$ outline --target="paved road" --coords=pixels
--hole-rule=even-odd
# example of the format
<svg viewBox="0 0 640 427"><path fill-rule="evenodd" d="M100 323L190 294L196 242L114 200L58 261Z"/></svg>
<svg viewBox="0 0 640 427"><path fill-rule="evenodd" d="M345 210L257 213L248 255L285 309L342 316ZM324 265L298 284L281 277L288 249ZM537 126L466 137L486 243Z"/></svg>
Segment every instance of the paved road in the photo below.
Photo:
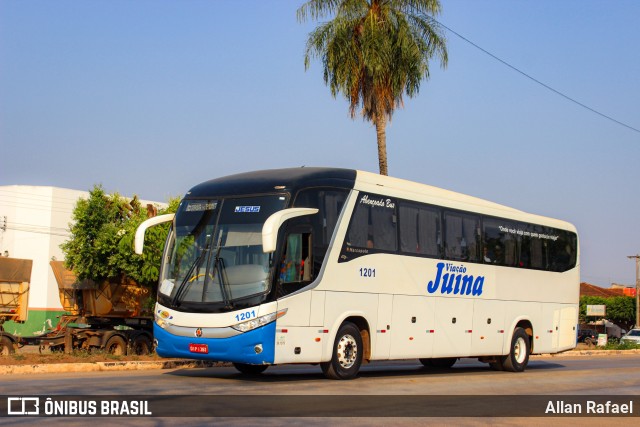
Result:
<svg viewBox="0 0 640 427"><path fill-rule="evenodd" d="M364 366L358 379L350 381L332 381L324 379L318 366L298 365L271 367L260 377L244 377L232 368L210 368L140 371L26 375L3 375L0 382L1 395L11 391L18 394L33 393L35 389L42 394L176 394L297 394L431 394L435 395L450 394L459 395L480 394L484 395L503 394L640 394L640 354L605 357L556 357L532 358L525 373L492 372L488 366L473 359L462 359L449 371L422 368L418 361L379 362Z"/></svg>
<svg viewBox="0 0 640 427"><path fill-rule="evenodd" d="M369 395L395 396L446 395L529 395L533 394L558 395L640 395L640 354L599 357L552 357L531 359L527 372L517 374L491 371L488 366L471 359L463 359L449 371L425 369L416 361L388 362L373 363L363 368L360 377L351 381L332 381L324 379L318 367L309 365L271 367L260 377L244 377L231 368L206 368L103 373L99 372L71 374L7 375L0 378L1 395L65 394L74 395L96 394L111 395L199 395L266 396L276 397L325 395L334 396ZM425 420L416 418L365 420L352 418L350 424L365 425L375 422L388 425L391 420L408 424L420 423ZM157 420L121 419L117 423L125 425L175 425ZM328 421L335 423L336 419L311 419L288 419L297 425L322 424ZM256 418L244 419L225 418L224 424L256 424ZM496 420L456 418L454 422L472 425ZM259 425L278 425L282 419L261 419ZM199 425L203 420L192 418L181 421L180 425ZM597 420L581 418L573 420L579 426ZM516 422L540 424L540 417ZM614 423L625 425L625 419L614 419ZM514 418L507 418L509 424L514 424ZM639 419L626 420L626 425ZM571 420L564 418L563 424Z"/></svg>

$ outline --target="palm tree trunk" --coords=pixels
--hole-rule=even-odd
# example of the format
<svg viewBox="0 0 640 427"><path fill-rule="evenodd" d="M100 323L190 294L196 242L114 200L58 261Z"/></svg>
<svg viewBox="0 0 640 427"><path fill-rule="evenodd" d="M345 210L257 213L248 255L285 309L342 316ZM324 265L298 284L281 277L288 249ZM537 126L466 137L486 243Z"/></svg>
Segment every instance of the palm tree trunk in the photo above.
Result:
<svg viewBox="0 0 640 427"><path fill-rule="evenodd" d="M376 117L375 122L377 136L378 152L380 175L388 175L387 161L386 138L386 116L383 114Z"/></svg>

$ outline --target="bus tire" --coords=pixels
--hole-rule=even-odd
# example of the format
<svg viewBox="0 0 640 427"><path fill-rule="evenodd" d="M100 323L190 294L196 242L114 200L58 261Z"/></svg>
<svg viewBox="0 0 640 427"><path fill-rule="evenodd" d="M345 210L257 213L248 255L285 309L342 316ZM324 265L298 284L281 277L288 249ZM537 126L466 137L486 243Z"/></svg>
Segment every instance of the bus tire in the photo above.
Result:
<svg viewBox="0 0 640 427"><path fill-rule="evenodd" d="M256 365L240 363L233 363L234 367L243 374L248 375L258 375L262 373L267 369L269 365Z"/></svg>
<svg viewBox="0 0 640 427"><path fill-rule="evenodd" d="M127 354L127 344L124 338L118 335L114 335L108 339L105 349L107 353L118 356L122 356Z"/></svg>
<svg viewBox="0 0 640 427"><path fill-rule="evenodd" d="M152 348L152 344L150 338L142 334L137 336L133 339L132 346L131 350L133 354L138 355L147 355L151 353Z"/></svg>
<svg viewBox="0 0 640 427"><path fill-rule="evenodd" d="M329 379L344 380L353 379L358 373L362 362L364 349L361 334L359 329L355 324L348 322L344 322L339 329L333 346L332 357L331 361L320 364L324 375Z"/></svg>
<svg viewBox="0 0 640 427"><path fill-rule="evenodd" d="M514 331L510 347L510 352L502 358L502 363L504 371L517 372L523 372L528 363L530 350L530 339L529 337L523 328L517 327Z"/></svg>
<svg viewBox="0 0 640 427"><path fill-rule="evenodd" d="M15 353L15 349L13 345L13 341L9 338L5 336L1 336L0 339L0 356L7 356L11 354Z"/></svg>

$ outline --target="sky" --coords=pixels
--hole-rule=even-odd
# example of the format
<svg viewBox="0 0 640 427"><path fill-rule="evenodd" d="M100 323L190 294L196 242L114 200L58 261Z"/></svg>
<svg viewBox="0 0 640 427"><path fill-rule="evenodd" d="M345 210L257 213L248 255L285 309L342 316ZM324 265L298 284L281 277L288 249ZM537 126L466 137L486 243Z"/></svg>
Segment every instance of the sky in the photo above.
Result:
<svg viewBox="0 0 640 427"><path fill-rule="evenodd" d="M347 100L333 97L323 81L321 64L317 61L304 71L305 41L316 22L298 23L295 13L303 1L263 0L27 0L0 0L0 185L38 185L87 190L100 183L107 191L161 202L183 194L202 181L239 172L283 167L326 166L378 171L375 129L368 121L350 119ZM417 97L406 100L387 128L389 175L476 196L529 212L566 220L576 225L581 239L581 280L606 287L612 283L635 284L635 264L626 256L640 253L640 134L578 105L524 76L451 32L446 32L449 60L446 70L434 61ZM640 130L640 2L633 0L602 1L598 0L442 0L441 23L503 61L570 98L634 128Z"/></svg>

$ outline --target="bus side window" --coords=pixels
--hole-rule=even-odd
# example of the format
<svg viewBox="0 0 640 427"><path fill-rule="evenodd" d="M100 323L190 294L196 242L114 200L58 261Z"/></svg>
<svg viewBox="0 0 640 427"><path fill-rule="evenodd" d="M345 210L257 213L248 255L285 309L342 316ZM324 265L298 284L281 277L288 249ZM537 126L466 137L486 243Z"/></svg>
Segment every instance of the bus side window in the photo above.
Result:
<svg viewBox="0 0 640 427"><path fill-rule="evenodd" d="M312 233L289 233L286 238L286 244L283 256L279 266L278 277L279 296L285 296L301 288L313 280Z"/></svg>
<svg viewBox="0 0 640 427"><path fill-rule="evenodd" d="M445 228L445 258L453 260L479 262L480 222L480 217L476 215L457 212L445 212L444 218Z"/></svg>
<svg viewBox="0 0 640 427"><path fill-rule="evenodd" d="M424 255L432 257L440 257L441 253L441 237L440 210L434 206L421 205L409 202L400 201L398 211L400 220L399 224L400 246L401 253Z"/></svg>
<svg viewBox="0 0 640 427"><path fill-rule="evenodd" d="M379 250L393 252L397 251L397 219L395 211L396 201L385 196L361 193L359 201L354 210L347 233L346 240L346 246Z"/></svg>

